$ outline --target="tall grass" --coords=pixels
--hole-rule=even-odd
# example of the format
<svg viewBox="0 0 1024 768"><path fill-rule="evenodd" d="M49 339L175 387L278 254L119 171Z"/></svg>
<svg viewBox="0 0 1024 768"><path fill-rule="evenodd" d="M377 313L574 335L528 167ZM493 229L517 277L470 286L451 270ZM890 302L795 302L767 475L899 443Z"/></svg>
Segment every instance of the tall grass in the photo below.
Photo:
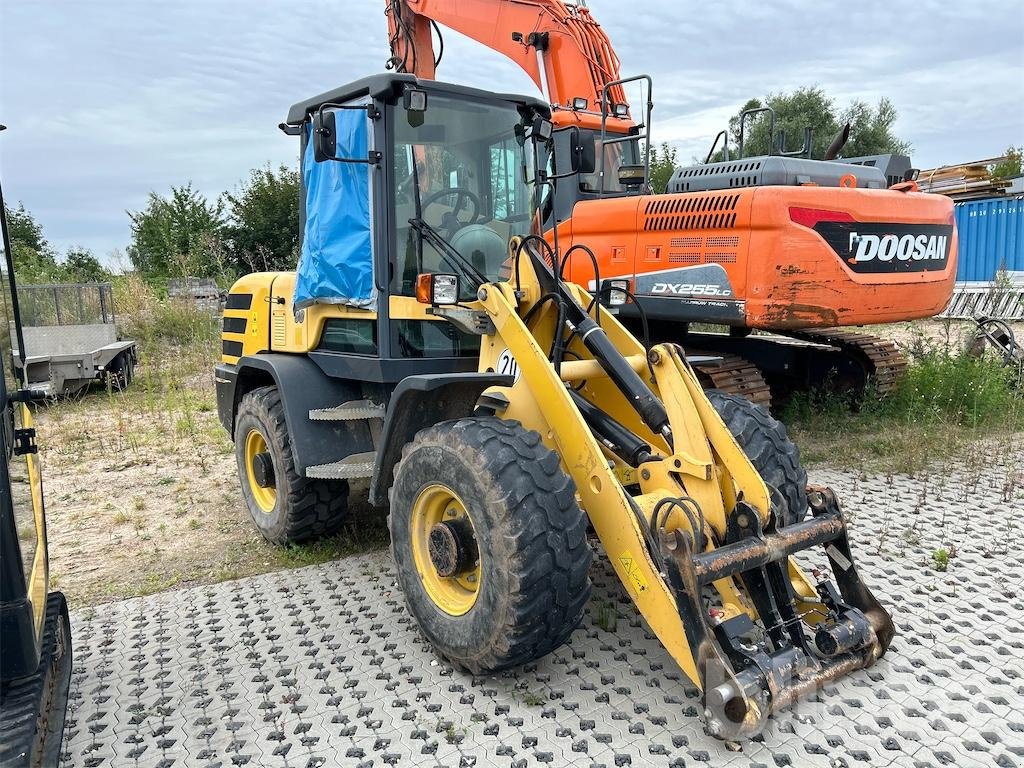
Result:
<svg viewBox="0 0 1024 768"><path fill-rule="evenodd" d="M159 296L152 286L134 274L129 274L115 284L114 295L122 332L126 337L135 339L142 345L170 344L183 347L192 346L210 347L219 338L219 318L212 314L197 307L194 301L172 299Z"/></svg>
<svg viewBox="0 0 1024 768"><path fill-rule="evenodd" d="M1022 393L1016 386L1015 369L1003 365L992 354L979 357L933 350L913 361L895 394L874 406L883 414L912 421L936 423L945 422L972 427L1003 422L1022 406Z"/></svg>
<svg viewBox="0 0 1024 768"><path fill-rule="evenodd" d="M800 448L806 463L824 462L854 468L915 472L951 457L974 441L991 438L1006 451L1019 450L1020 435L1024 432L1024 390L1015 369L1002 366L1001 361L990 353L977 358L948 346L933 346L915 349L905 375L894 391L884 398L870 392L855 406L848 397L813 392L796 394L780 414Z"/></svg>

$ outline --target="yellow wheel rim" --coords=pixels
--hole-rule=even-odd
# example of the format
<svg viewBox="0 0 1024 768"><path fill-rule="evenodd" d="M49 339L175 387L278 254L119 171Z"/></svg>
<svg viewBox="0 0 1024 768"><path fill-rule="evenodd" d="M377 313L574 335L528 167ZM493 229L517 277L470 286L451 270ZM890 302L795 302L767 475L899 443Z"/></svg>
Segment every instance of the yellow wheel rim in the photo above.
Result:
<svg viewBox="0 0 1024 768"><path fill-rule="evenodd" d="M273 511L277 498L277 492L276 487L261 487L256 480L254 466L257 455L268 452L268 445L262 433L256 429L251 429L246 436L244 446L244 455L248 482L251 493L259 509L264 513L268 514Z"/></svg>
<svg viewBox="0 0 1024 768"><path fill-rule="evenodd" d="M468 612L477 601L482 581L481 563L479 557L456 574L449 576L440 576L430 556L429 540L432 529L441 522L467 521L475 542L476 535L471 518L464 504L455 492L441 484L431 484L422 489L412 505L410 527L413 560L422 584L428 596L437 607L449 615L460 616Z"/></svg>

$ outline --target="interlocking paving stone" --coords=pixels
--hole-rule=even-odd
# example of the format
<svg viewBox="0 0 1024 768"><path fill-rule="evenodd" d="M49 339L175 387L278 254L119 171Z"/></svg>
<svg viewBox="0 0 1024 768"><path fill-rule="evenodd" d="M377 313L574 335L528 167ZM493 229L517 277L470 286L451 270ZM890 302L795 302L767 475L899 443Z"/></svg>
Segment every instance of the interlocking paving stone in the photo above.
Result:
<svg viewBox="0 0 1024 768"><path fill-rule="evenodd" d="M405 610L386 551L332 563L116 603L72 614L75 658L62 756L62 766L162 766L319 768L323 766L402 766L467 768L471 766L820 766L824 768L966 766L1024 767L1024 521L1024 459L1016 463L921 479L830 471L812 472L812 480L835 488L849 517L860 571L892 614L899 632L887 656L872 668L849 676L773 719L766 733L736 751L702 732L698 695L641 620L608 565L599 558L593 569L594 593L584 622L565 645L539 661L497 676L474 678L454 670L434 654ZM945 574L931 567L934 549L956 547Z"/></svg>

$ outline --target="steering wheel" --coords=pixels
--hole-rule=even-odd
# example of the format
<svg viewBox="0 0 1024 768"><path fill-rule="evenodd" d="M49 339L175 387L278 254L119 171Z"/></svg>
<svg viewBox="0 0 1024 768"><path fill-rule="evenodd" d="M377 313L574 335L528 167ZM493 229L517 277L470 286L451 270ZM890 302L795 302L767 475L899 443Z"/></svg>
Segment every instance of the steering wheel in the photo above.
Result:
<svg viewBox="0 0 1024 768"><path fill-rule="evenodd" d="M444 198L455 197L455 205L442 218L443 225L449 230L449 234L454 234L458 229L479 222L481 206L479 198L470 190L460 187L453 187L433 192L421 200L421 210L425 211L427 207ZM460 219L458 215L462 210L467 200L471 205L471 214L467 220Z"/></svg>

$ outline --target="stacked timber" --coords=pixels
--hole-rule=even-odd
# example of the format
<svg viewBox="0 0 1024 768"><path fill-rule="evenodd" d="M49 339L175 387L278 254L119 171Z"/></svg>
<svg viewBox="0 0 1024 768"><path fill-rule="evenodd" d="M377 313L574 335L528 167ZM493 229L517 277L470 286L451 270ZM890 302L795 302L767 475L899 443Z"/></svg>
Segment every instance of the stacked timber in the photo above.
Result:
<svg viewBox="0 0 1024 768"><path fill-rule="evenodd" d="M946 195L958 201L993 197L1004 193L1011 183L1005 180L992 178L990 167L1008 159L1003 157L976 161L959 165L947 166L921 171L918 180L920 191Z"/></svg>

